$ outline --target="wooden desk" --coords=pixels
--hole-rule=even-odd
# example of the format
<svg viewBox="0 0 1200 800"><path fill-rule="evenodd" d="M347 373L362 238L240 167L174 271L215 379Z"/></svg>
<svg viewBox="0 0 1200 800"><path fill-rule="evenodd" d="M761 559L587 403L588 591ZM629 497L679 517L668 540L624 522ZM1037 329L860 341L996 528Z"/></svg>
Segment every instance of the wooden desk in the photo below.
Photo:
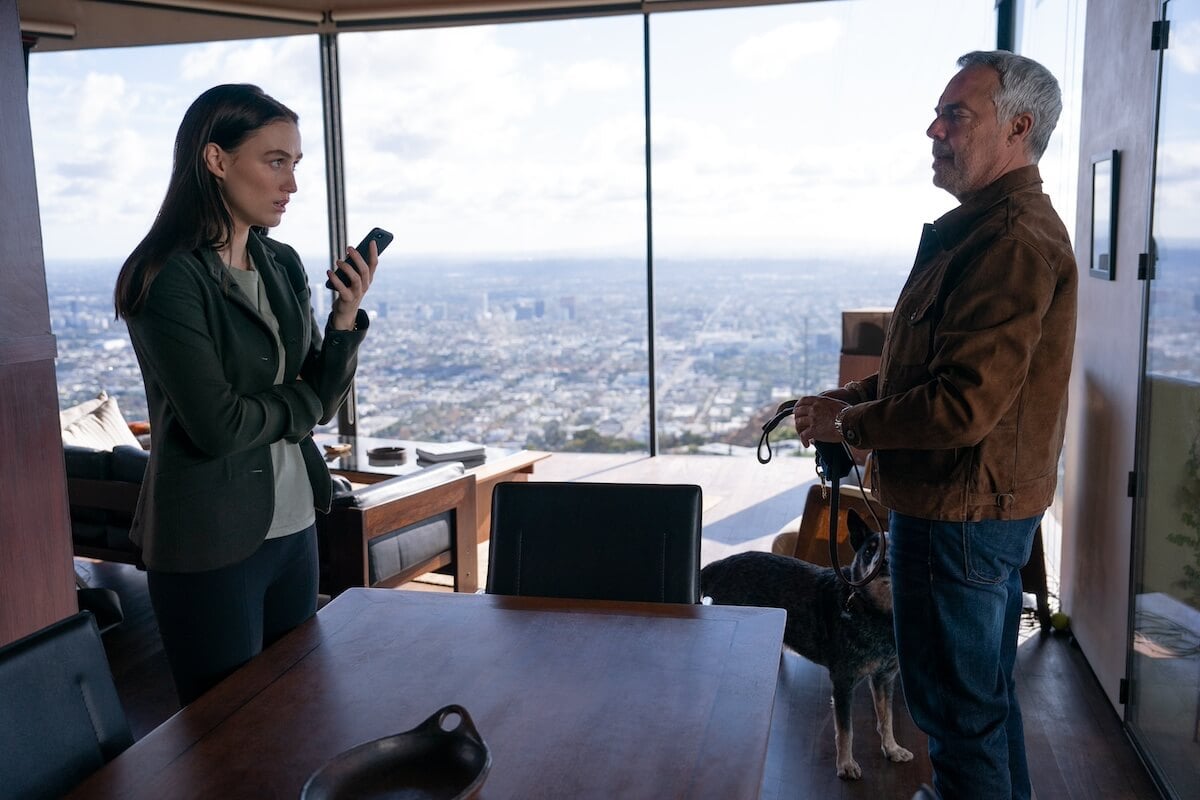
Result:
<svg viewBox="0 0 1200 800"><path fill-rule="evenodd" d="M331 472L344 476L356 483L374 483L394 476L411 474L431 465L417 464L416 449L423 442L361 436L345 436L330 434L318 434L313 438L319 447L336 444L348 444L352 448L345 455L327 458ZM481 544L490 538L492 491L496 484L506 481L525 481L533 473L535 463L551 456L549 452L524 450L514 451L488 447L485 452L485 462L469 469L476 479L476 520L477 542ZM382 446L407 448L407 460L402 464L379 463L370 457L369 451Z"/></svg>
<svg viewBox="0 0 1200 800"><path fill-rule="evenodd" d="M73 798L296 798L307 776L336 754L356 744L410 729L444 705L458 702L468 710L492 753L492 766L480 800L691 798L758 798L766 756L785 618L780 609L559 600L352 588L211 691L155 729L74 791Z"/></svg>

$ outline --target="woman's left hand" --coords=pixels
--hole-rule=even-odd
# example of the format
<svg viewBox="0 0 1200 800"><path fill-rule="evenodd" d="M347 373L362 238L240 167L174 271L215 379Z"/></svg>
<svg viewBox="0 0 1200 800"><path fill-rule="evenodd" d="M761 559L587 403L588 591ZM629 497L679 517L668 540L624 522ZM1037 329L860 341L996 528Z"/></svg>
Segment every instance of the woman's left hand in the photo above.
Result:
<svg viewBox="0 0 1200 800"><path fill-rule="evenodd" d="M340 330L354 330L359 307L372 282L378 263L376 244L372 241L367 254L360 254L354 247L347 248L346 259L335 262L340 271L327 270L327 275L336 293L332 309L333 328ZM347 280L341 279L344 274Z"/></svg>

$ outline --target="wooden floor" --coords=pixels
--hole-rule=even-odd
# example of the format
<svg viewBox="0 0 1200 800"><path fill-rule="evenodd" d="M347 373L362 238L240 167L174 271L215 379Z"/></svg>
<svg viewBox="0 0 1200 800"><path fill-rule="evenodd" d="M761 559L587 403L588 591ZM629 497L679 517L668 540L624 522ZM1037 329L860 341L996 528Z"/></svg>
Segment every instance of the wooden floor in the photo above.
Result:
<svg viewBox="0 0 1200 800"><path fill-rule="evenodd" d="M1017 676L1025 718L1027 747L1037 800L1154 800L1160 796L1123 732L1122 725L1070 635L1040 633L1030 616L1026 621L1019 650ZM895 732L898 742L915 753L912 763L890 764L880 752L868 690L860 686L854 701L855 756L863 771L862 780L851 782L836 778L830 684L825 669L789 652L783 655L762 792L763 800L866 798L873 800L907 800L931 774L924 738L910 720L900 691L895 706ZM534 480L626 481L699 483L703 488L705 521L702 563L745 549L768 549L776 532L798 514L813 473L810 459L782 458L764 466L749 458L682 456L639 457L559 454L538 465ZM76 570L91 586L108 586L120 594L126 620L103 636L118 688L136 739L142 736L178 709L146 589L144 573L125 565L76 560ZM411 584L404 588L443 590L439 585Z"/></svg>

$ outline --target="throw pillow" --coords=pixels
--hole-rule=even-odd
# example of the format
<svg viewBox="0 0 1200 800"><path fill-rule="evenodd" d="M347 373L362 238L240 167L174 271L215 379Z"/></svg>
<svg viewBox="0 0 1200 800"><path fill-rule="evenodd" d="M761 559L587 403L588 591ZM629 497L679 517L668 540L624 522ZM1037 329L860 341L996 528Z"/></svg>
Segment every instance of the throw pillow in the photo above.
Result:
<svg viewBox="0 0 1200 800"><path fill-rule="evenodd" d="M62 443L102 450L111 450L120 444L140 448L140 442L130 431L127 423L119 409L115 398L102 393L98 403L93 409L83 414L62 428Z"/></svg>
<svg viewBox="0 0 1200 800"><path fill-rule="evenodd" d="M102 390L96 398L85 401L82 403L60 411L60 428L64 429L74 422L86 415L94 412L108 397L107 393Z"/></svg>

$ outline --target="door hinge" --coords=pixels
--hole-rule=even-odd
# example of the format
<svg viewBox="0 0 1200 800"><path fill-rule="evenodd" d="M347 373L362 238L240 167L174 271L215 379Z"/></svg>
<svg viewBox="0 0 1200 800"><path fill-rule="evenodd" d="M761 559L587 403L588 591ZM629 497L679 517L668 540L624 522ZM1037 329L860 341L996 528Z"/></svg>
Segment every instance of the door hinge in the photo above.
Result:
<svg viewBox="0 0 1200 800"><path fill-rule="evenodd" d="M1119 703L1123 705L1128 703L1129 689L1130 688L1129 679L1125 678L1121 678L1119 684L1119 688L1118 697Z"/></svg>
<svg viewBox="0 0 1200 800"><path fill-rule="evenodd" d="M1169 34L1169 28L1170 24L1169 20L1160 20L1152 23L1151 42L1151 50L1154 51L1164 50L1168 48Z"/></svg>
<svg viewBox="0 0 1200 800"><path fill-rule="evenodd" d="M1152 280L1154 276L1153 262L1149 253L1139 253L1138 258L1137 280Z"/></svg>
<svg viewBox="0 0 1200 800"><path fill-rule="evenodd" d="M1136 471L1129 471L1127 478L1127 497L1132 498L1137 498L1137 490L1138 484Z"/></svg>

